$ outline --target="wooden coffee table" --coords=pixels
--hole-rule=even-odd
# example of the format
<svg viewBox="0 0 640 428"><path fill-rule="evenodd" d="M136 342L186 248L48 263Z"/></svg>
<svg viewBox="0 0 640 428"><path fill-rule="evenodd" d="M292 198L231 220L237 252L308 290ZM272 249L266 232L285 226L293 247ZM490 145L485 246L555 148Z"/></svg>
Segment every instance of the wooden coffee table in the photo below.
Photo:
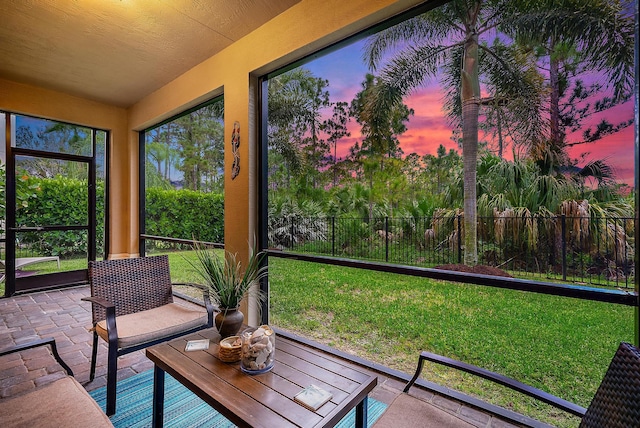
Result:
<svg viewBox="0 0 640 428"><path fill-rule="evenodd" d="M367 394L377 385L377 376L361 371L355 366L333 356L280 336L276 337L275 363L272 371L257 375L249 375L242 372L238 363L223 363L217 357L219 336L215 329L210 329L146 349L146 354L154 363L154 394L153 427L163 426L164 402L164 372L169 374L239 427L333 427L352 409L356 407L356 427L367 427ZM314 412L295 402L292 397L310 384L317 385L333 393L333 398ZM210 338L211 344L208 350L184 352L188 340Z"/></svg>

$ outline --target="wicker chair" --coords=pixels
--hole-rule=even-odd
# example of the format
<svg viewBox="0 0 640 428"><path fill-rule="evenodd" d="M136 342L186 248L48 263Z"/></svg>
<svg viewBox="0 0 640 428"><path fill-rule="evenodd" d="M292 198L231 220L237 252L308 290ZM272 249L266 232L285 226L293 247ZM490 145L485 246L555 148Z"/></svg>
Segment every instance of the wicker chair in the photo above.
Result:
<svg viewBox="0 0 640 428"><path fill-rule="evenodd" d="M205 308L196 308L174 303L169 269L168 256L159 256L127 259L96 261L89 262L89 278L91 289L91 297L82 299L92 303L93 331L93 346L90 376L90 380L94 380L99 336L108 343L107 381L107 397L106 414L112 416L116 410L117 360L119 356L196 331L213 326L213 309L206 287L195 284L181 284L194 286L202 290Z"/></svg>
<svg viewBox="0 0 640 428"><path fill-rule="evenodd" d="M426 352L422 352L419 358L416 373L406 386L403 392L407 393L419 376L425 361L430 361L461 370L494 382L535 398L581 418L580 427L589 428L621 428L640 427L640 351L628 343L622 342L613 358L605 375L590 405L587 409L507 377L481 368L438 355Z"/></svg>

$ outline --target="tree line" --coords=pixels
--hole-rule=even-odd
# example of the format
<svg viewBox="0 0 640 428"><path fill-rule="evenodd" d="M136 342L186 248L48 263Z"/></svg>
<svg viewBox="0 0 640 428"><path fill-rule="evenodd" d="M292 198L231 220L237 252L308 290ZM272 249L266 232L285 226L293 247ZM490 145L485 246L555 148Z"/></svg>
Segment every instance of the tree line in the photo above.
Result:
<svg viewBox="0 0 640 428"><path fill-rule="evenodd" d="M145 175L146 187L169 189L177 188L210 193L222 193L224 188L224 127L223 122L224 106L222 98L216 98L209 103L166 123L145 131L145 150L146 154Z"/></svg>

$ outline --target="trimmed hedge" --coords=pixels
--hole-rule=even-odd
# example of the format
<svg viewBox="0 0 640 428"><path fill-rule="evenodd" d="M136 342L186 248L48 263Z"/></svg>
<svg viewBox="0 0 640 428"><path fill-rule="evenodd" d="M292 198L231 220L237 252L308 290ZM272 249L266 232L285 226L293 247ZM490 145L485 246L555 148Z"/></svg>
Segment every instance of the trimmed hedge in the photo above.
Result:
<svg viewBox="0 0 640 428"><path fill-rule="evenodd" d="M185 239L191 239L195 238L202 241L219 243L224 242L224 198L223 194L203 193L186 189L176 190L168 190L157 188L149 188L146 192L146 234Z"/></svg>
<svg viewBox="0 0 640 428"><path fill-rule="evenodd" d="M87 209L88 197L86 180L73 179L61 176L49 179L28 178L24 184L33 191L33 195L29 197L25 206L19 208L16 213L17 224L21 226L88 225ZM50 231L43 233L24 232L17 235L22 247L26 247L29 251L39 254L66 256L82 254L87 255L87 231ZM104 182L97 182L97 250L100 255L104 250Z"/></svg>

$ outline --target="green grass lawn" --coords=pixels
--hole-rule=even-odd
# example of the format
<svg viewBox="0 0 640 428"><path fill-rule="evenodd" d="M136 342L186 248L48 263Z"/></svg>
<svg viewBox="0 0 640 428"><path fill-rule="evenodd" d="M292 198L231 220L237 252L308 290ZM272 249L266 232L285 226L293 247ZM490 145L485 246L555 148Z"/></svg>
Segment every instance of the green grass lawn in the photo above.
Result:
<svg viewBox="0 0 640 428"><path fill-rule="evenodd" d="M270 258L270 321L273 325L366 359L409 374L414 372L419 353L427 350L499 372L587 407L620 341L633 342L633 308L624 306L480 286L275 258ZM424 378L560 427L577 426L577 420L560 411L474 377L435 365L428 364L423 371ZM193 252L170 253L172 280L179 282L201 282L188 261L196 259ZM61 260L64 270L70 262L76 268L77 261Z"/></svg>
<svg viewBox="0 0 640 428"><path fill-rule="evenodd" d="M421 278L282 259L270 258L270 308L271 324L412 375L421 350L434 352L496 371L585 406L589 404L620 341L632 342L634 313L631 307L473 285L453 283ZM434 365L428 365L423 372L424 378L559 426L577 426L577 420L553 408L476 378Z"/></svg>

